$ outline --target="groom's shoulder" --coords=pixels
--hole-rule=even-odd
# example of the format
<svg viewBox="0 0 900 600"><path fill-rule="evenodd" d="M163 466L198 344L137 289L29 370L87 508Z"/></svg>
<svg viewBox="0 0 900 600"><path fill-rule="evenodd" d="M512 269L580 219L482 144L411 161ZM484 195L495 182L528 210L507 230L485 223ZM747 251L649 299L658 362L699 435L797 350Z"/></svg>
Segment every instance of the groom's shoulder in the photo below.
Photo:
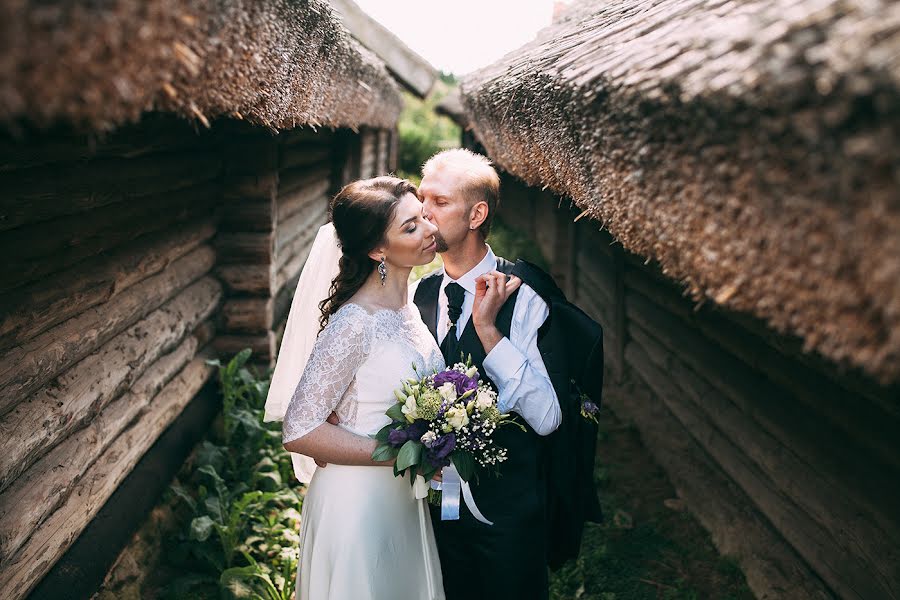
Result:
<svg viewBox="0 0 900 600"><path fill-rule="evenodd" d="M430 286L432 286L440 282L443 275L443 269L439 268L409 284L408 289L408 293L409 297L414 297L420 286L424 285L426 290Z"/></svg>
<svg viewBox="0 0 900 600"><path fill-rule="evenodd" d="M549 305L554 302L566 301L565 294L556 283L552 276L543 269L535 264L523 259L518 259L515 263L511 263L509 274L518 277L522 280L523 284L529 287Z"/></svg>

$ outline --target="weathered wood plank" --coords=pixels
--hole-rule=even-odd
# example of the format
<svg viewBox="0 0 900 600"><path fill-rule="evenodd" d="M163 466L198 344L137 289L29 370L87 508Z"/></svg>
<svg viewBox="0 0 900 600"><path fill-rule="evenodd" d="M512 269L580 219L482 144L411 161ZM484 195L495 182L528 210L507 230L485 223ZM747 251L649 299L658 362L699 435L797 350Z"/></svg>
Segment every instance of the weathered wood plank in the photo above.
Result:
<svg viewBox="0 0 900 600"><path fill-rule="evenodd" d="M192 361L153 398L145 415L125 431L110 445L73 488L67 500L38 528L12 560L0 566L0 587L11 600L23 599L37 582L59 559L134 467L146 451L199 391L212 374L212 368L205 364L206 356L200 355Z"/></svg>
<svg viewBox="0 0 900 600"><path fill-rule="evenodd" d="M287 282L291 280L299 274L305 263L312 247L312 243L308 243L303 245L299 252L285 262L283 266L277 271L275 280L276 296Z"/></svg>
<svg viewBox="0 0 900 600"><path fill-rule="evenodd" d="M275 170L268 172L260 172L252 174L242 174L230 173L223 179L223 198L231 200L264 201L271 201L275 196L279 187L279 173Z"/></svg>
<svg viewBox="0 0 900 600"><path fill-rule="evenodd" d="M300 189L311 186L322 180L329 180L331 173L331 162L327 162L319 164L311 165L282 171L279 175L278 197L285 197Z"/></svg>
<svg viewBox="0 0 900 600"><path fill-rule="evenodd" d="M325 128L314 129L302 126L279 133L278 138L279 142L284 146L289 146L294 144L315 143L327 144L332 143L336 133L334 130Z"/></svg>
<svg viewBox="0 0 900 600"><path fill-rule="evenodd" d="M721 470L662 402L647 390L642 381L625 389L609 389L604 392L604 400L620 417L632 420L640 431L642 439L658 464L662 466L679 495L710 534L713 542L722 554L737 558L747 579L747 583L758 598L778 598L794 600L830 600L834 597L797 554L771 526L767 519L755 509L751 500ZM642 365L650 361L644 352L632 342L626 345L625 356L629 364Z"/></svg>
<svg viewBox="0 0 900 600"><path fill-rule="evenodd" d="M129 387L159 356L179 343L186 333L209 316L218 306L222 292L220 284L210 277L205 277L184 290L173 299L105 344L100 349L78 363L49 385L18 404L0 419L0 429L6 433L0 440L0 490L5 489L17 476L71 433L87 424L103 407Z"/></svg>
<svg viewBox="0 0 900 600"><path fill-rule="evenodd" d="M170 264L162 271L128 288L105 303L97 305L27 341L0 354L0 389L5 390L0 400L0 414L7 412L15 403L47 384L49 380L85 357L116 335L166 302L178 291L208 272L215 262L215 254L209 245L202 245Z"/></svg>
<svg viewBox="0 0 900 600"><path fill-rule="evenodd" d="M312 143L286 145L282 147L279 163L279 170L291 169L330 162L332 151L332 147L326 144Z"/></svg>
<svg viewBox="0 0 900 600"><path fill-rule="evenodd" d="M214 241L219 261L223 264L236 263L267 264L273 262L275 250L275 233L271 231L263 231L261 232L219 232Z"/></svg>
<svg viewBox="0 0 900 600"><path fill-rule="evenodd" d="M0 297L0 348L7 348L15 344L22 344L55 325L101 303L106 302L138 282L163 270L168 265L209 239L215 233L215 225L211 220L204 218L171 228L162 234L145 236L108 254L84 262L57 275Z"/></svg>
<svg viewBox="0 0 900 600"><path fill-rule="evenodd" d="M269 362L276 356L275 338L272 331L268 331L264 334L260 335L219 335L213 340L212 345L216 352L221 356L230 357L246 348L251 348L254 361Z"/></svg>
<svg viewBox="0 0 900 600"><path fill-rule="evenodd" d="M276 265L282 265L285 259L285 255L290 256L296 252L297 240L313 239L320 226L326 222L327 216L327 202L323 196L318 202L312 202L284 222L279 224L276 234L275 247L275 253L277 258Z"/></svg>
<svg viewBox="0 0 900 600"><path fill-rule="evenodd" d="M146 234L159 232L173 225L211 214L214 204L219 198L218 184L207 184L170 192L163 196L106 207L86 214L65 217L5 232L0 238L0 254L10 259L0 264L0 293L65 269L77 263Z"/></svg>
<svg viewBox="0 0 900 600"><path fill-rule="evenodd" d="M265 232L273 230L276 226L276 206L274 198L263 200L258 200L242 198L228 200L219 207L219 230L225 232Z"/></svg>
<svg viewBox="0 0 900 600"><path fill-rule="evenodd" d="M237 264L220 264L215 269L215 273L232 293L240 292L252 294L274 296L275 292L275 265L271 263L253 264L239 263Z"/></svg>
<svg viewBox="0 0 900 600"><path fill-rule="evenodd" d="M199 346L196 336L188 336L176 349L155 361L129 390L106 407L83 429L76 431L39 460L0 495L0 564L4 564L11 559L42 522L68 498L71 490L90 466L128 425L143 412L153 396L193 359Z"/></svg>
<svg viewBox="0 0 900 600"><path fill-rule="evenodd" d="M304 208L310 203L320 201L324 198L324 202L327 206L328 200L327 196L330 185L329 179L311 179L309 183L302 186L291 192L279 197L278 202L277 214L279 223L283 222Z"/></svg>
<svg viewBox="0 0 900 600"><path fill-rule="evenodd" d="M154 154L137 159L116 158L91 161L86 164L67 164L54 167L50 177L46 166L0 173L0 188L5 191L0 197L0 231L96 208L211 181L221 172L222 161L216 154L205 152Z"/></svg>
<svg viewBox="0 0 900 600"><path fill-rule="evenodd" d="M234 297L226 300L221 311L224 329L229 332L238 332L262 334L268 331L273 326L274 308L274 300L270 297L265 298L255 297Z"/></svg>
<svg viewBox="0 0 900 600"><path fill-rule="evenodd" d="M629 318L662 342L671 352L676 353L707 381L724 394L750 418L754 419L770 434L828 480L833 488L845 494L862 510L866 510L884 530L900 537L900 478L894 470L866 449L856 437L833 425L818 412L797 401L791 394L751 369L718 346L710 342L674 317L663 312L649 300L634 292L627 292L626 303Z"/></svg>
<svg viewBox="0 0 900 600"><path fill-rule="evenodd" d="M817 474L815 467L801 462L725 398L721 393L700 378L649 333L634 325L629 332L651 362L638 367L646 382L659 392L661 398L686 428L728 474L740 485L791 544L830 585L845 597L862 599L890 594L891 581L899 581L897 549L884 535L884 531L869 519L836 488Z"/></svg>

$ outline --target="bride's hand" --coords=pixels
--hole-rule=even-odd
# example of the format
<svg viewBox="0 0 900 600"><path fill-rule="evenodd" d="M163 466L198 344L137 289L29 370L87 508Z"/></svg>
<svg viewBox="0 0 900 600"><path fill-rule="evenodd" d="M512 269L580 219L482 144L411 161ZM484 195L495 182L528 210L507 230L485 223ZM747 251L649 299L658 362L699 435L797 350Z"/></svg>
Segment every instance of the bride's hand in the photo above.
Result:
<svg viewBox="0 0 900 600"><path fill-rule="evenodd" d="M442 470L439 470L433 475L432 480L440 482L442 482Z"/></svg>

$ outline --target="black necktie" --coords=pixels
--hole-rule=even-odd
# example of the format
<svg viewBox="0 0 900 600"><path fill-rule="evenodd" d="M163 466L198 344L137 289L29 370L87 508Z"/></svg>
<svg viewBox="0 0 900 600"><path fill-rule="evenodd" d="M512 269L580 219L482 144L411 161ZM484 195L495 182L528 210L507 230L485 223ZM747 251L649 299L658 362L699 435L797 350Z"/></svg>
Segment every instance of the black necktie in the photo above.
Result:
<svg viewBox="0 0 900 600"><path fill-rule="evenodd" d="M441 350L449 366L460 360L459 351L459 343L457 337L457 328L461 326L458 322L461 314L465 292L464 288L455 282L451 282L445 287L445 291L448 301L448 314L451 324L441 344Z"/></svg>

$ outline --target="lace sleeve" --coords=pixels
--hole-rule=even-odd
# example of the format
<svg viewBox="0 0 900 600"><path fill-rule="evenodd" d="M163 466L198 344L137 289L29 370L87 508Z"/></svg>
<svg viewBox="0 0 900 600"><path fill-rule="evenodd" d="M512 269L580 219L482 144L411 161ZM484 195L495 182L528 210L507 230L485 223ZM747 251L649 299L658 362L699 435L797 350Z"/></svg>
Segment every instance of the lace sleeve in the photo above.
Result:
<svg viewBox="0 0 900 600"><path fill-rule="evenodd" d="M372 339L372 329L368 314L362 309L352 310L353 305L348 305L335 313L319 335L314 345L308 362L287 408L283 423L283 442L287 443L303 436L322 424L337 406L353 380L359 367L367 357Z"/></svg>

